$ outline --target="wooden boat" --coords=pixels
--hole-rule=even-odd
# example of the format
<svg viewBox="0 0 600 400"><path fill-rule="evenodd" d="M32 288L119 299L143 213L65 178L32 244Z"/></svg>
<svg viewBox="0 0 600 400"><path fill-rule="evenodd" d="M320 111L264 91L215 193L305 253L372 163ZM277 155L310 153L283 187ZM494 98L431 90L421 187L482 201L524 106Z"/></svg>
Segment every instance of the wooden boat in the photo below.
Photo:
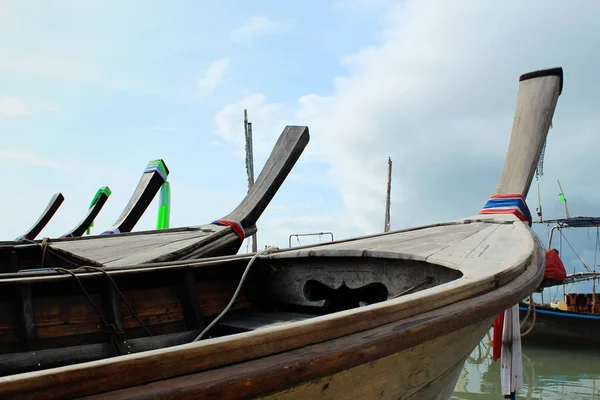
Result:
<svg viewBox="0 0 600 400"><path fill-rule="evenodd" d="M34 240L52 218L64 200L64 196L60 193L55 193L51 198L46 207L38 219L24 234L19 236L14 240Z"/></svg>
<svg viewBox="0 0 600 400"><path fill-rule="evenodd" d="M600 344L600 338L597 333L600 329L600 295L595 292L595 281L592 287L592 293L565 293L563 300L554 307L550 304L543 304L536 304L532 301L519 303L520 320L524 333L523 340L529 342L542 343L550 345L585 346ZM571 284L588 280L594 281L600 279L600 273L594 272L575 273L567 275L556 250L552 248L553 233L557 230L562 233L562 229L575 228L600 228L600 217L569 217L561 219L540 221L545 224L554 224L549 236L548 251L555 252L554 256L563 272L559 278L553 279L545 278L535 291L541 293L544 288ZM550 266L547 257L546 270L546 275Z"/></svg>
<svg viewBox="0 0 600 400"><path fill-rule="evenodd" d="M150 161L147 165L133 194L125 208L120 216L111 228L101 233L100 235L110 235L131 232L156 195L168 178L169 171L165 163L162 159Z"/></svg>
<svg viewBox="0 0 600 400"><path fill-rule="evenodd" d="M87 230L89 234L90 227L92 226L95 219L101 210L112 193L109 187L105 186L97 190L86 214L80 222L72 229L60 237L66 238L82 236Z"/></svg>
<svg viewBox="0 0 600 400"><path fill-rule="evenodd" d="M115 266L84 272L6 275L0 278L0 317L0 398L68 398L81 397L109 399L142 398L294 399L305 398L344 399L446 399L451 395L466 358L486 333L497 315L529 294L542 280L544 263L543 247L531 229L524 200L562 88L562 68L527 73L520 78L515 118L506 162L493 197L478 215L454 221L280 251L270 248L254 254L137 265ZM25 302L10 303L25 293L31 294Z"/></svg>
<svg viewBox="0 0 600 400"><path fill-rule="evenodd" d="M535 309L530 308L528 304L522 302L519 306L520 319L522 323L522 330L529 333L523 337L523 341L534 342L538 344L544 343L554 346L568 345L587 346L600 344L600 339L597 332L600 328L600 313L580 312L567 310L563 310L545 305L535 305ZM585 294L576 294L574 295L585 296ZM535 320L532 318L535 313Z"/></svg>
<svg viewBox="0 0 600 400"><path fill-rule="evenodd" d="M51 239L44 242L0 242L0 273L22 271L29 269L41 269L58 265L64 268L72 269L85 265L105 268L161 261L171 261L201 257L236 254L244 238L256 231L256 222L283 182L305 147L309 139L308 128L291 126L285 128L256 182L236 209L224 218L205 225L125 233L132 228L166 179L162 161L149 164L131 200L113 227L100 235L69 238Z"/></svg>

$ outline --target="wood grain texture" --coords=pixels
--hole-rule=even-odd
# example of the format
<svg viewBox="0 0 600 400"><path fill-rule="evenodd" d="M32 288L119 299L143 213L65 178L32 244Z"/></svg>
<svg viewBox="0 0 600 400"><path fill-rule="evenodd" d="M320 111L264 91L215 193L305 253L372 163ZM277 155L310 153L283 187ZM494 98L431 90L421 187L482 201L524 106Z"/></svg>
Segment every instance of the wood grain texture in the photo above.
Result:
<svg viewBox="0 0 600 400"><path fill-rule="evenodd" d="M525 197L527 196L540 155L545 142L555 109L562 87L562 69L553 69L544 71L537 71L535 76L531 75L531 80L525 75L520 78L515 114L509 147L504 167L497 185L494 194L521 194Z"/></svg>

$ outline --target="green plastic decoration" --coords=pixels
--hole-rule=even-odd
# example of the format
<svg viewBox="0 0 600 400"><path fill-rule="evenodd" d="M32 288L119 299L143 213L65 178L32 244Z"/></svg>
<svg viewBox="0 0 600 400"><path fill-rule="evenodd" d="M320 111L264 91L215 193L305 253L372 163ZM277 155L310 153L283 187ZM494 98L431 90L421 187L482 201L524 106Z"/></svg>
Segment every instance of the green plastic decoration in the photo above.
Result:
<svg viewBox="0 0 600 400"><path fill-rule="evenodd" d="M105 194L108 199L112 193L108 186L104 186L99 189L98 190L94 196L89 208L92 208L97 202L100 196L100 195ZM91 227L95 226L94 225L94 221L93 220L86 230L87 235L90 235L91 231Z"/></svg>
<svg viewBox="0 0 600 400"><path fill-rule="evenodd" d="M165 229L169 228L170 220L170 183L166 180L161 187L160 195L159 199L160 199L157 222L157 230Z"/></svg>

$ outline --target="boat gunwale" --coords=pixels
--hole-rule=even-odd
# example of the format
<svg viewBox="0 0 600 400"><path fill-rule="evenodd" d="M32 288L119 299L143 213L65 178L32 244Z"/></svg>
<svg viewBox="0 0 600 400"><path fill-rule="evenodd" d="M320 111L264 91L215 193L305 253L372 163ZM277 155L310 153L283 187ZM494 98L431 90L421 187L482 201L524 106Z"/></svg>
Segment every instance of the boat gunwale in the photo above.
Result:
<svg viewBox="0 0 600 400"><path fill-rule="evenodd" d="M523 222L516 220L512 223L523 240L531 245L520 258L516 258L513 265L489 276L477 278L462 277L446 283L398 298L349 310L243 333L107 359L0 377L0 386L25 384L30 385L34 382L37 387L52 386L52 382L64 380L73 385L72 375L79 376L74 380L82 382L92 377L107 380L106 385L110 386L110 377L125 364L125 369L148 370L152 377L130 379L130 385L141 384L153 379L167 379L178 375L194 373L266 356L337 339L438 309L494 290L505 286L520 276L535 259L536 242L538 253L542 247L537 237ZM163 365L161 374L157 375L156 363ZM437 297L440 288L444 289L442 298Z"/></svg>
<svg viewBox="0 0 600 400"><path fill-rule="evenodd" d="M439 227L469 224L471 223L510 224L520 221L511 215L496 215L492 216L481 215L468 218L398 230L356 237L317 244L313 244L283 249L276 248L272 254L261 256L266 259L275 259L294 258L299 257L294 252L331 245L348 243L366 239L381 237ZM145 263L136 265L120 266L106 266L101 268L110 275L120 275L125 274L191 268L210 267L229 262L249 260L256 254L254 253L210 257L195 259ZM7 284L32 283L37 283L54 280L69 280L71 276L49 269L44 271L36 270L7 273L0 273L0 286ZM390 258L404 260L426 261L427 257L415 257L408 252L404 253L367 250L362 250L363 254L356 256L367 257ZM78 271L77 276L81 279L85 279L103 275L103 273L89 270L87 271ZM328 250L326 254L316 254L310 251L301 257L332 257L337 250ZM435 261L430 263L453 269L457 269L455 264ZM374 253L385 254L393 254L393 257L379 256L373 256ZM28 243L30 247L38 244ZM232 230L229 226L223 228ZM64 250L57 248L60 252Z"/></svg>

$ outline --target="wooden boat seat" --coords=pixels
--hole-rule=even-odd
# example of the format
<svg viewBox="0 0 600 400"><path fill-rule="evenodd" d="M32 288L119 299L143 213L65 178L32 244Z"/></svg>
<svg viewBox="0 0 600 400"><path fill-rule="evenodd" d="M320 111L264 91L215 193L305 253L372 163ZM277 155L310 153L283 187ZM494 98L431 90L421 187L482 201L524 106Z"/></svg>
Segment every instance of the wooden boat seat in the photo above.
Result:
<svg viewBox="0 0 600 400"><path fill-rule="evenodd" d="M315 315L289 312L243 312L227 314L221 319L217 325L249 331L296 321L302 321L316 316Z"/></svg>

